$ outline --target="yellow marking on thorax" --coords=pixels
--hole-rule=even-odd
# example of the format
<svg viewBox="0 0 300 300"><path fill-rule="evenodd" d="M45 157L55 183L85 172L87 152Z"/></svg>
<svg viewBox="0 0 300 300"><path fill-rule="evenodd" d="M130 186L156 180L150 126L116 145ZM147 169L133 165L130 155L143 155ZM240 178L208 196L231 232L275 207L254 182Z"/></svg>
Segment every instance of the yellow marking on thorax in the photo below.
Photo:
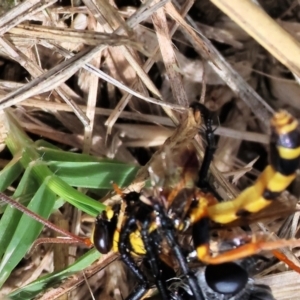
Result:
<svg viewBox="0 0 300 300"><path fill-rule="evenodd" d="M120 234L120 232L116 229L114 233L113 240L113 245L112 250L117 253L118 252L119 252L118 246Z"/></svg>
<svg viewBox="0 0 300 300"><path fill-rule="evenodd" d="M130 243L132 248L134 252L135 253L140 255L144 255L146 252L145 247L143 241L141 237L141 235L140 231L136 230L136 231L131 233L129 239L130 239Z"/></svg>

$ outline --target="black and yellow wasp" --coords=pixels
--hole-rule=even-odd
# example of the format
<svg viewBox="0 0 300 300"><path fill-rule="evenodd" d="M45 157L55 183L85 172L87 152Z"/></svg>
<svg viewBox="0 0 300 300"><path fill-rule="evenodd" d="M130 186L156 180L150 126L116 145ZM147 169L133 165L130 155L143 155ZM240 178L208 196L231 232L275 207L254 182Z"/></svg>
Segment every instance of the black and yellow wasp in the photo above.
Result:
<svg viewBox="0 0 300 300"><path fill-rule="evenodd" d="M160 189L155 193L149 195L148 191L131 192L123 196L123 203L110 206L97 217L93 237L93 243L98 250L104 254L112 250L120 253L122 259L125 263L136 276L140 283L136 288L126 299L142 299L150 286L149 281L135 261L135 256L144 257L147 261L162 299L181 299L180 294L171 292L166 282L163 265L164 247L168 247L171 254L176 259L181 273L186 280L194 300L207 299L200 287L197 277L189 268L186 247L179 240L179 236L185 232L190 232L193 242L193 249L198 260L207 266L206 270L213 268L213 274L222 273L226 264L231 264L236 276L230 276L230 272L225 276L210 275L206 279L209 285L218 293L234 295L240 292L248 281L248 276L242 268L233 267L235 261L255 254L262 250L270 250L281 246L279 242L254 241L235 248L215 256L211 255L209 247L211 222L226 224L242 216L259 211L271 204L281 192L285 190L295 178L300 158L300 133L298 121L285 111L276 112L271 120L270 159L270 163L261 174L256 183L245 190L235 199L222 202L218 202L206 182L206 175L215 149L214 135L210 113L203 105L197 103L190 105L196 119L201 115L205 121L206 131L207 147L202 165L192 187L184 187L187 180L183 178L176 188ZM187 149L184 153L186 163L182 173L187 173L188 166L193 166L197 158L194 150Z"/></svg>

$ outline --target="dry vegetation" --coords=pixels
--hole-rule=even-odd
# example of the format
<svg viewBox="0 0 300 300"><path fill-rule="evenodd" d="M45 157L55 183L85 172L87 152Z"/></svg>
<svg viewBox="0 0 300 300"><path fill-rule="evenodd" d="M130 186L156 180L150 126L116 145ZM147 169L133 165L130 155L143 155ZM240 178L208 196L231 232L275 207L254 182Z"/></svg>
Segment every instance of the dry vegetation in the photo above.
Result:
<svg viewBox="0 0 300 300"><path fill-rule="evenodd" d="M180 1L147 1L140 5L139 1L118 1L88 0L78 1L36 0L24 0L15 5L10 1L2 0L0 22L0 110L9 109L16 115L23 128L34 137L40 136L64 148L132 163L146 163L182 121L190 102L200 100L220 117L220 124L217 128L218 146L212 171L215 179L226 191L225 197L230 198L236 193L236 188L222 180L224 175L235 185L239 181L240 188L256 177L259 171L252 168L254 158L260 156L259 163L255 167L261 170L267 161L265 150L268 142L268 121L273 109L285 108L300 118L299 92L300 60L299 31L300 6L298 1L286 0L259 0L260 8L249 0ZM257 276L257 281L271 286L276 299L299 299L300 276L280 262L261 271ZM18 284L25 284L51 269L52 257L50 249L43 257L43 263L33 258L29 273L23 265L11 275L11 279L3 289L7 293ZM288 224L280 233L285 237L297 236L299 214L295 213L280 221L256 222L252 227L253 231L264 231L276 234L281 226ZM124 291L128 288L127 275L120 270L120 280L111 283L111 279L116 280L116 265L101 272L89 283L93 291L98 287L104 288L109 277L112 289ZM87 285L83 285L70 299L89 299ZM285 250L284 254L300 267L297 251ZM147 176L147 169L143 168L135 183L143 183ZM246 179L241 176L250 171L252 177ZM4 166L8 161L3 157L1 162ZM68 285L73 286L79 275ZM52 295L40 299L53 299Z"/></svg>

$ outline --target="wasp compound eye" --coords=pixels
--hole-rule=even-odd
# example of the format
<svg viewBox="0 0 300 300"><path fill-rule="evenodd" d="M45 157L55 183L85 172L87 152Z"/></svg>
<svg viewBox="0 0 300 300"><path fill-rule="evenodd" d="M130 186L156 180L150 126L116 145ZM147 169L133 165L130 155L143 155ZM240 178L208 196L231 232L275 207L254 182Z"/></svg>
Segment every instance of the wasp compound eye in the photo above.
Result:
<svg viewBox="0 0 300 300"><path fill-rule="evenodd" d="M230 294L235 295L239 293L243 289L247 283L248 279L248 275L247 271L237 264L235 263L222 263L224 264L213 265L209 265L206 267L205 274L206 281L209 287L214 291L221 294Z"/></svg>

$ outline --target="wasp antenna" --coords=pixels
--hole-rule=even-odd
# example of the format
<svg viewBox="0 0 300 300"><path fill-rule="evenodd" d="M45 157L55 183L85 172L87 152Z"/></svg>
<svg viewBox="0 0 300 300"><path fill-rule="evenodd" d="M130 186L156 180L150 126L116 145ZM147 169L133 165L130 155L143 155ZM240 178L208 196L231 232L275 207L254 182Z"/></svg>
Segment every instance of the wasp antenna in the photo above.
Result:
<svg viewBox="0 0 300 300"><path fill-rule="evenodd" d="M125 195L123 193L119 186L115 183L112 183L113 188L116 194L122 197L123 196Z"/></svg>

